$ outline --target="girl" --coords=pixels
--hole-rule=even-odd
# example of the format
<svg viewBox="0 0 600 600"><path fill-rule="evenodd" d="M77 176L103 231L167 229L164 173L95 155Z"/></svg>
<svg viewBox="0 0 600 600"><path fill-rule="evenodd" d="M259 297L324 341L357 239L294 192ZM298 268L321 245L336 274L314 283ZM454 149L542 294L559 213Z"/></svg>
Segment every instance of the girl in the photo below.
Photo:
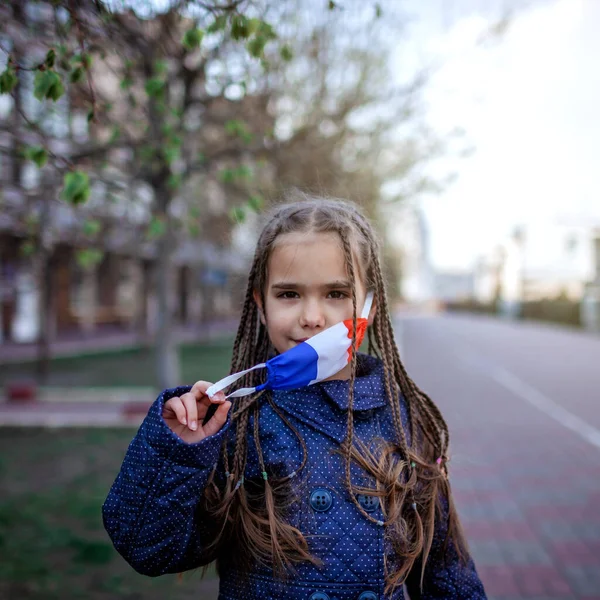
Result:
<svg viewBox="0 0 600 600"><path fill-rule="evenodd" d="M345 320L350 332L345 366L325 380L293 389L266 389L246 395L251 390L280 375L262 367L249 371L227 391L240 390L233 404L206 381L161 392L130 446L121 470L103 507L104 524L118 551L138 572L153 576L184 571L215 562L220 578L220 600L378 600L403 598L404 583L412 599L480 599L486 596L467 549L452 500L447 474L448 428L435 403L407 376L394 341L376 234L361 212L349 202L307 199L278 207L269 218L257 244L231 363L232 374L264 363L271 357L294 357L315 336ZM361 312L370 294L374 300L368 316L368 354L359 354Z"/></svg>

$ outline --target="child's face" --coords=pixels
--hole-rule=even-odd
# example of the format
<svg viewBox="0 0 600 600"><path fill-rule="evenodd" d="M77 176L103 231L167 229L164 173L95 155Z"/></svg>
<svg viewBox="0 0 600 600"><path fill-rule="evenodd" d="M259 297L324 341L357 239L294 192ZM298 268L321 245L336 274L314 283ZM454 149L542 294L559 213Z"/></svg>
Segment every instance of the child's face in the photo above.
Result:
<svg viewBox="0 0 600 600"><path fill-rule="evenodd" d="M333 233L290 233L279 236L268 263L268 277L264 293L266 318L265 324L271 341L276 350L281 353L343 320L352 318L351 284L346 269L344 256L339 236ZM358 317L365 301L366 289L358 274L359 270L355 260L357 307ZM349 378L349 365L344 371L337 374L335 378ZM256 299L260 306L260 300L256 294Z"/></svg>

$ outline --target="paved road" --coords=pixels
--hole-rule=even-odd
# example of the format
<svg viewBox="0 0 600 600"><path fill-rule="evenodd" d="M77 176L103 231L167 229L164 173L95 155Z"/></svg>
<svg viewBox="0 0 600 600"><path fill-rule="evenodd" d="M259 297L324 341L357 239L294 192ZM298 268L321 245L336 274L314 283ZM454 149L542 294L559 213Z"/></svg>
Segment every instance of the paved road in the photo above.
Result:
<svg viewBox="0 0 600 600"><path fill-rule="evenodd" d="M444 316L401 319L398 331L404 361L411 376L441 406L453 433L451 479L475 560L490 597L499 600L517 598L600 599L600 338L559 328L536 325L513 324L481 317Z"/></svg>

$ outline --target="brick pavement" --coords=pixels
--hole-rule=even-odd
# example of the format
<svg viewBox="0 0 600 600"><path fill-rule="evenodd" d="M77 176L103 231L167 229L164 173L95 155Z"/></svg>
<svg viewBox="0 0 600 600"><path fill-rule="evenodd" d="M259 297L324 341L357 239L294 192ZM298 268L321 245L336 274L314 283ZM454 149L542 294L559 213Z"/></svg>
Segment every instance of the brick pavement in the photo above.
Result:
<svg viewBox="0 0 600 600"><path fill-rule="evenodd" d="M476 565L491 600L600 600L600 453L599 449L496 383L481 369L475 369L461 360L451 330L446 332L440 319L428 323L404 323L404 340L409 374L438 402L449 424L452 436L450 471L456 501ZM562 375L568 377L568 367Z"/></svg>

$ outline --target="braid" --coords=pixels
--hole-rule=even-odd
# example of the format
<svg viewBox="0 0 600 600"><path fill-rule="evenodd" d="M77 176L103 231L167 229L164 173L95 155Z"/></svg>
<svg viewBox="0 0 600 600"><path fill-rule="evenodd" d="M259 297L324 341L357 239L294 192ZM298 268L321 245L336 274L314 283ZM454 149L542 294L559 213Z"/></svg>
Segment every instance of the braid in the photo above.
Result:
<svg viewBox="0 0 600 600"><path fill-rule="evenodd" d="M352 250L349 239L349 231L339 231L342 244L346 266L351 284L352 310L352 329L351 362L348 396L347 427L347 433L343 448L345 455L345 483L351 498L354 503L364 515L368 515L358 502L354 493L351 478L351 466L353 439L354 435L353 422L353 410L354 388L356 373L357 350L356 345L357 315L357 305L354 264Z"/></svg>

